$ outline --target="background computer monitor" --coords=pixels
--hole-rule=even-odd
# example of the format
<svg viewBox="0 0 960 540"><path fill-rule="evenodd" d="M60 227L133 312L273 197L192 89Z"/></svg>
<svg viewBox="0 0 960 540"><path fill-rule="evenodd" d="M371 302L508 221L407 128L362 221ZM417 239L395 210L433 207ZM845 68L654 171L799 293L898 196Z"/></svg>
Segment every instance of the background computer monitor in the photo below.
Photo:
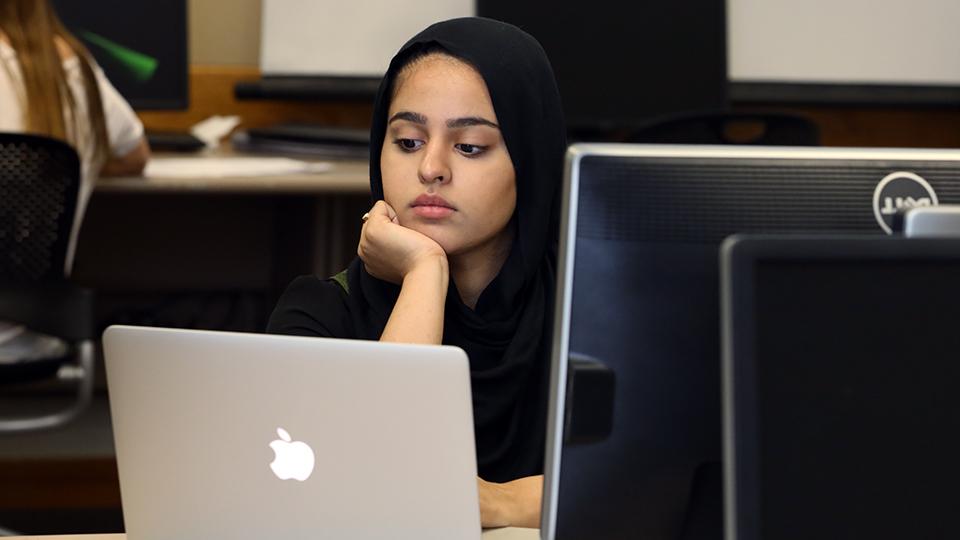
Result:
<svg viewBox="0 0 960 540"><path fill-rule="evenodd" d="M477 0L477 14L517 25L538 39L550 59L564 104L566 120L574 136L583 131L637 127L663 116L722 109L727 103L726 3L722 0L690 0L683 2L664 2L609 0L593 0L588 4L573 0L538 2L507 0Z"/></svg>
<svg viewBox="0 0 960 540"><path fill-rule="evenodd" d="M724 245L724 368L728 486L728 540L839 538L960 538L960 522L955 518L960 411L955 382L960 379L960 279L960 239L741 237Z"/></svg>
<svg viewBox="0 0 960 540"><path fill-rule="evenodd" d="M719 244L734 232L853 232L884 236L897 206L960 202L960 152L933 151L631 145L574 145L568 154L558 279L559 284L542 528L546 539L629 538L661 539L721 538L721 444ZM576 445L579 438L567 428L584 424L577 409L568 410L568 357L575 354L596 359L615 373L613 417L608 439Z"/></svg>
<svg viewBox="0 0 960 540"><path fill-rule="evenodd" d="M85 45L113 84L132 106L138 110L157 109L185 109L188 105L187 0L53 0L53 4L63 22Z"/></svg>

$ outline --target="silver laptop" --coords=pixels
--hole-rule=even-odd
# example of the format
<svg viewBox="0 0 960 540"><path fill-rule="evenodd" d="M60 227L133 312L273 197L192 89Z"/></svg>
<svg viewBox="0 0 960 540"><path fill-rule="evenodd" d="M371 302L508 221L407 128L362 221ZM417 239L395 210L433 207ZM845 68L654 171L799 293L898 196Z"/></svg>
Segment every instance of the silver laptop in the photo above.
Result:
<svg viewBox="0 0 960 540"><path fill-rule="evenodd" d="M389 344L365 341L115 326L104 332L104 350L126 532L129 540L254 539L477 539L481 538L469 370L466 353L456 347Z"/></svg>

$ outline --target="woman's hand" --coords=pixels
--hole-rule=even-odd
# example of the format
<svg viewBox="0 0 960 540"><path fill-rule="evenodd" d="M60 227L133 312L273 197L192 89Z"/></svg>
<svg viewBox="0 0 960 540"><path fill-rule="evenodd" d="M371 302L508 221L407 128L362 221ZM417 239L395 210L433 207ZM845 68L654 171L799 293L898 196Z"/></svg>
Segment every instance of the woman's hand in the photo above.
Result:
<svg viewBox="0 0 960 540"><path fill-rule="evenodd" d="M362 228L357 252L364 264L368 273L377 278L396 284L401 284L406 276L420 264L430 261L441 260L445 267L446 256L441 246L427 236L398 224L396 212L383 200L376 202Z"/></svg>
<svg viewBox="0 0 960 540"><path fill-rule="evenodd" d="M478 477L478 482L481 524L482 528L511 527L540 528L540 521L543 481L543 476L539 475L519 479L500 484L486 481Z"/></svg>

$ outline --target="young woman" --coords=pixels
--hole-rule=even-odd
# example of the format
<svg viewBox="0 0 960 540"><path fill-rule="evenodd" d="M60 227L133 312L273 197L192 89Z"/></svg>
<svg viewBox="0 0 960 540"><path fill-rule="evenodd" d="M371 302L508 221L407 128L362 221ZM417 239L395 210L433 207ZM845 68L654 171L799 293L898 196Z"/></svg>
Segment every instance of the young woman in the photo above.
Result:
<svg viewBox="0 0 960 540"><path fill-rule="evenodd" d="M34 133L67 141L76 149L81 159L82 167L78 201L64 271L70 273L80 225L97 176L101 174L141 174L150 153L143 134L143 126L130 107L109 82L84 47L60 22L48 0L1 0L0 5L0 132ZM63 356L67 346L60 339L31 332L19 325L0 321L0 363Z"/></svg>
<svg viewBox="0 0 960 540"><path fill-rule="evenodd" d="M559 96L547 56L532 37L513 26L487 19L467 18L437 23L411 39L393 59L376 98L371 134L371 189L375 204L365 217L356 261L334 278L300 277L289 286L272 315L268 331L279 333L461 346L469 355L471 367L482 525L539 527L558 223L559 192L565 147L565 132Z"/></svg>

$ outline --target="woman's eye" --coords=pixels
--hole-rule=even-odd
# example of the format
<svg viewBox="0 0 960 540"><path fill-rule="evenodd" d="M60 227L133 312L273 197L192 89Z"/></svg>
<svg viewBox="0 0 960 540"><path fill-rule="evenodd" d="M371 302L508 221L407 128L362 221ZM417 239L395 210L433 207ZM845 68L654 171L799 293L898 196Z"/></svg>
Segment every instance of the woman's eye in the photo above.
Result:
<svg viewBox="0 0 960 540"><path fill-rule="evenodd" d="M485 149L486 147L482 146L462 143L456 145L456 148L462 153L468 156L473 156L481 154Z"/></svg>
<svg viewBox="0 0 960 540"><path fill-rule="evenodd" d="M409 139L401 138L395 140L394 144L398 145L403 151L413 151L419 148L423 145L423 141L418 140L414 139Z"/></svg>

